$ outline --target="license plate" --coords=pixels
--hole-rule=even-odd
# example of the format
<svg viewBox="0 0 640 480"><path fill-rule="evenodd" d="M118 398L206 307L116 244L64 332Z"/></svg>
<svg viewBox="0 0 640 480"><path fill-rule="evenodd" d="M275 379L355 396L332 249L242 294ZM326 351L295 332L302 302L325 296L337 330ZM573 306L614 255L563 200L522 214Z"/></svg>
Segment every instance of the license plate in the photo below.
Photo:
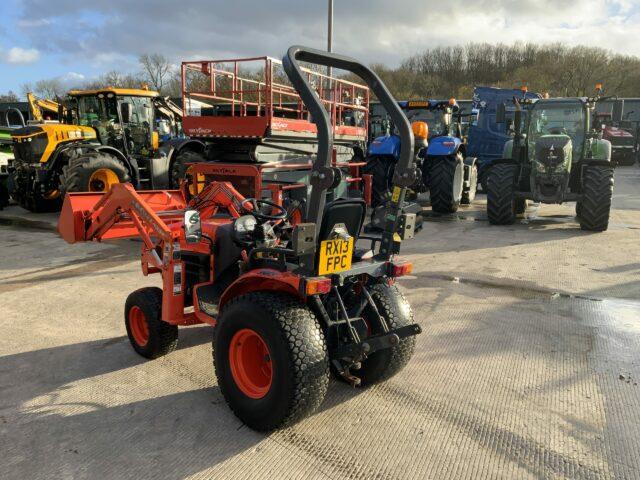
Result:
<svg viewBox="0 0 640 480"><path fill-rule="evenodd" d="M318 274L322 275L341 272L350 269L353 255L353 237L348 240L339 239L322 241L320 245L320 252L318 270Z"/></svg>

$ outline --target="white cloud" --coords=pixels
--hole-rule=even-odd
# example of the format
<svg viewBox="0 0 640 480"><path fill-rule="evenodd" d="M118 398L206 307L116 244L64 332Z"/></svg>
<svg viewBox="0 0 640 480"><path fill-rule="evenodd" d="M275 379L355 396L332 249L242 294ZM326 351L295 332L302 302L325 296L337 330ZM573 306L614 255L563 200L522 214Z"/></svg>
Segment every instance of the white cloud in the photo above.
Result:
<svg viewBox="0 0 640 480"><path fill-rule="evenodd" d="M54 53L69 51L98 68L127 68L142 53L161 52L174 61L201 57L218 58L261 55L280 56L289 45L297 43L323 48L326 44L326 2L291 0L235 0L231 2L215 1L216 9L211 9L211 0L187 0L183 8L176 9L174 0L156 0L151 11L144 1L115 0L87 5L78 13L76 0L24 0L25 12L37 11L42 18L50 19L52 24L24 31L35 48ZM365 62L381 62L396 66L405 57L431 47L472 42L511 43L518 41L543 43L552 42L598 46L622 53L640 55L640 43L632 41L640 36L639 0L575 0L567 3L554 0L448 0L446 8L437 0L395 0L391 9L388 0L351 0L335 2L334 50L356 56ZM23 21L30 20L26 13Z"/></svg>
<svg viewBox="0 0 640 480"><path fill-rule="evenodd" d="M63 75L61 78L62 81L71 82L81 81L86 79L85 75L75 72L70 71Z"/></svg>
<svg viewBox="0 0 640 480"><path fill-rule="evenodd" d="M6 51L2 53L2 58L6 63L15 64L25 64L32 63L38 61L40 56L40 52L36 49L26 49L19 47L13 47Z"/></svg>

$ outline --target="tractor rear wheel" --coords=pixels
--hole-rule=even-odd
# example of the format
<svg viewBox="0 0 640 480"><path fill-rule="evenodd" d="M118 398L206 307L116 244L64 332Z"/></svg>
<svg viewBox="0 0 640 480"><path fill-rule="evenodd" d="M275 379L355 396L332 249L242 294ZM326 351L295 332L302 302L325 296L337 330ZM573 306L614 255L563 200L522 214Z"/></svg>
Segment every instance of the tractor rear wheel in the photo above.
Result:
<svg viewBox="0 0 640 480"><path fill-rule="evenodd" d="M412 357L415 349L415 335L401 339L396 346L374 352L362 361L361 368L352 372L356 376L360 378L363 387L387 380L402 370ZM400 328L414 323L412 311L410 305L395 285L389 285L385 283L380 283L372 287L369 292L377 308L379 313L390 329ZM376 321L371 319L376 315L371 306L367 306L361 315L369 327L372 335L383 333Z"/></svg>
<svg viewBox="0 0 640 480"><path fill-rule="evenodd" d="M175 189L179 188L182 181L186 176L189 164L206 162L206 158L203 154L189 150L184 150L186 151L179 152L171 167L170 174L170 186Z"/></svg>
<svg viewBox="0 0 640 480"><path fill-rule="evenodd" d="M464 176L464 166L462 156L459 152L456 156L445 158L434 158L430 160L428 185L432 210L438 213L455 213L458 209L462 199Z"/></svg>
<svg viewBox="0 0 640 480"><path fill-rule="evenodd" d="M91 152L70 160L69 164L63 167L60 181L62 192L108 192L113 184L120 183L130 182L131 178L125 165L118 159L111 155L100 152Z"/></svg>
<svg viewBox="0 0 640 480"><path fill-rule="evenodd" d="M313 412L323 402L329 382L329 360L323 332L313 312L290 296L268 292L252 292L235 298L225 305L214 333L213 348L214 364L219 387L229 406L240 420L253 429L261 431L268 431L293 424Z"/></svg>
<svg viewBox="0 0 640 480"><path fill-rule="evenodd" d="M162 298L162 289L155 287L145 287L131 293L128 297L125 304L125 323L127 334L131 344L136 352L145 358L154 359L169 353L177 348L178 338L178 327L165 322L161 320Z"/></svg>
<svg viewBox="0 0 640 480"><path fill-rule="evenodd" d="M487 176L487 213L490 224L501 225L513 224L515 222L517 211L523 208L517 202L515 198L515 177L517 170L517 166L509 164L499 164L492 167Z"/></svg>
<svg viewBox="0 0 640 480"><path fill-rule="evenodd" d="M371 206L375 208L377 206L385 203L391 197L392 182L395 166L395 160L388 157L373 157L368 159L366 164L363 169L363 173L371 175L372 179Z"/></svg>
<svg viewBox="0 0 640 480"><path fill-rule="evenodd" d="M607 230L609 221L612 196L613 192L614 176L613 168L608 166L587 166L585 170L583 182L583 195L579 205L579 214L578 218L582 230L595 231L603 231Z"/></svg>

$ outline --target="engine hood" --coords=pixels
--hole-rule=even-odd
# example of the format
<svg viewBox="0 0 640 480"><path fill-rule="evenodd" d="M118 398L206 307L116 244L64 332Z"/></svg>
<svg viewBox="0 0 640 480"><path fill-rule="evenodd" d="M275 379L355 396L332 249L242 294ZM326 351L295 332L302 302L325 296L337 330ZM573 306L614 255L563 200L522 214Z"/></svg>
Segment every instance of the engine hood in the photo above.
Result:
<svg viewBox="0 0 640 480"><path fill-rule="evenodd" d="M629 132L625 130L618 127L610 126L606 126L603 130L603 138L633 138L633 135Z"/></svg>

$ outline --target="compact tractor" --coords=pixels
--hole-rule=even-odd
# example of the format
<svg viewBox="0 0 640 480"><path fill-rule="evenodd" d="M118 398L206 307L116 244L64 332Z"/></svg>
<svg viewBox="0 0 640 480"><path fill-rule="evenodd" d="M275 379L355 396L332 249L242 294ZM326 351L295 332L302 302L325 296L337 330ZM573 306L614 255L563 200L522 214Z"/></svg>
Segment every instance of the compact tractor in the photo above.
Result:
<svg viewBox="0 0 640 480"><path fill-rule="evenodd" d="M191 165L204 162L215 164L218 170L218 180L246 169L260 171L261 184L272 201L285 207L292 215L293 222L299 221L308 207L313 159L318 151L317 128L312 115L287 77L279 60L268 57L238 59L190 61L182 62L182 94L184 110L183 125L185 133L189 138L176 146L177 153L170 167L173 188L177 188ZM303 73L328 111L335 135L331 157L332 165L337 168L334 180L327 193L329 201L345 197L369 199L370 180L359 173L364 163L364 150L367 137L369 90L366 86L333 77L305 68Z"/></svg>
<svg viewBox="0 0 640 480"><path fill-rule="evenodd" d="M487 212L490 223L501 225L514 223L516 215L525 213L528 199L539 203L558 204L569 201L576 201L576 215L583 230L605 231L608 227L613 187L613 167L611 163L611 142L601 139L592 122L597 96L588 98L562 98L531 100L514 98L515 111L514 122L509 122L508 127L514 137L505 144L502 159L492 161L487 180ZM497 123L505 123L505 105L500 104L497 113ZM521 121L523 108L527 111L526 122Z"/></svg>
<svg viewBox="0 0 640 480"><path fill-rule="evenodd" d="M115 183L107 194L68 193L59 220L59 232L69 242L141 237L142 274L161 273L162 288L146 287L129 294L123 311L127 335L135 351L147 358L156 358L177 348L178 326L202 323L214 325L213 360L220 390L236 415L251 428L267 431L293 423L312 413L322 402L328 387L330 371L353 386L371 384L389 379L409 362L420 327L414 321L410 306L395 285L395 278L411 273L411 264L396 257L402 239L412 237L414 216L402 213L401 205L415 175L412 128L381 80L367 67L350 58L295 45L289 49L283 61L284 69L317 126L318 144L309 176L310 190L308 206L300 222L294 223L285 207L265 198L243 196L244 181L257 182L263 173L258 167L237 179L207 181L207 176L221 174L215 163L195 163L178 190L136 192L131 184ZM363 78L390 113L398 129L403 149L394 173L394 190L382 235L366 238L361 232L367 206L362 198L345 198L328 201L327 193L343 173L333 160L334 137L341 134L315 90L301 61L350 71ZM362 242L370 242L369 248L359 248Z"/></svg>
<svg viewBox="0 0 640 480"><path fill-rule="evenodd" d="M407 101L399 103L406 116L415 126L414 133L417 138L415 153L420 163L419 168L421 175L413 189L417 194L428 189L433 211L440 213L455 213L461 204L470 204L476 195L477 173L475 158L465 157L466 143L462 135L461 122L463 115L459 110L457 102L453 98L446 101ZM396 163L400 154L400 137L396 134L389 134L394 126L390 125L386 135L374 139L369 146L365 171L372 176L372 206L383 204L391 195L391 181Z"/></svg>
<svg viewBox="0 0 640 480"><path fill-rule="evenodd" d="M613 103L613 112L597 112L595 115L595 124L602 134L602 138L611 142L612 153L611 157L613 164L622 166L635 164L638 156L638 145L634 135L629 128L623 128L622 123L624 107L624 100L619 100L615 99Z"/></svg>
<svg viewBox="0 0 640 480"><path fill-rule="evenodd" d="M70 92L65 105L58 104L58 117L61 122L49 122L33 123L12 132L14 156L14 170L10 176L10 188L12 197L23 207L32 211L54 211L60 208L65 192L91 191L95 192L106 191L116 182L130 182L139 189L163 188L168 186L168 170L173 152L172 148L161 149L155 121L158 112L167 110L167 101L156 92L143 89L106 88L97 90L75 90Z"/></svg>

